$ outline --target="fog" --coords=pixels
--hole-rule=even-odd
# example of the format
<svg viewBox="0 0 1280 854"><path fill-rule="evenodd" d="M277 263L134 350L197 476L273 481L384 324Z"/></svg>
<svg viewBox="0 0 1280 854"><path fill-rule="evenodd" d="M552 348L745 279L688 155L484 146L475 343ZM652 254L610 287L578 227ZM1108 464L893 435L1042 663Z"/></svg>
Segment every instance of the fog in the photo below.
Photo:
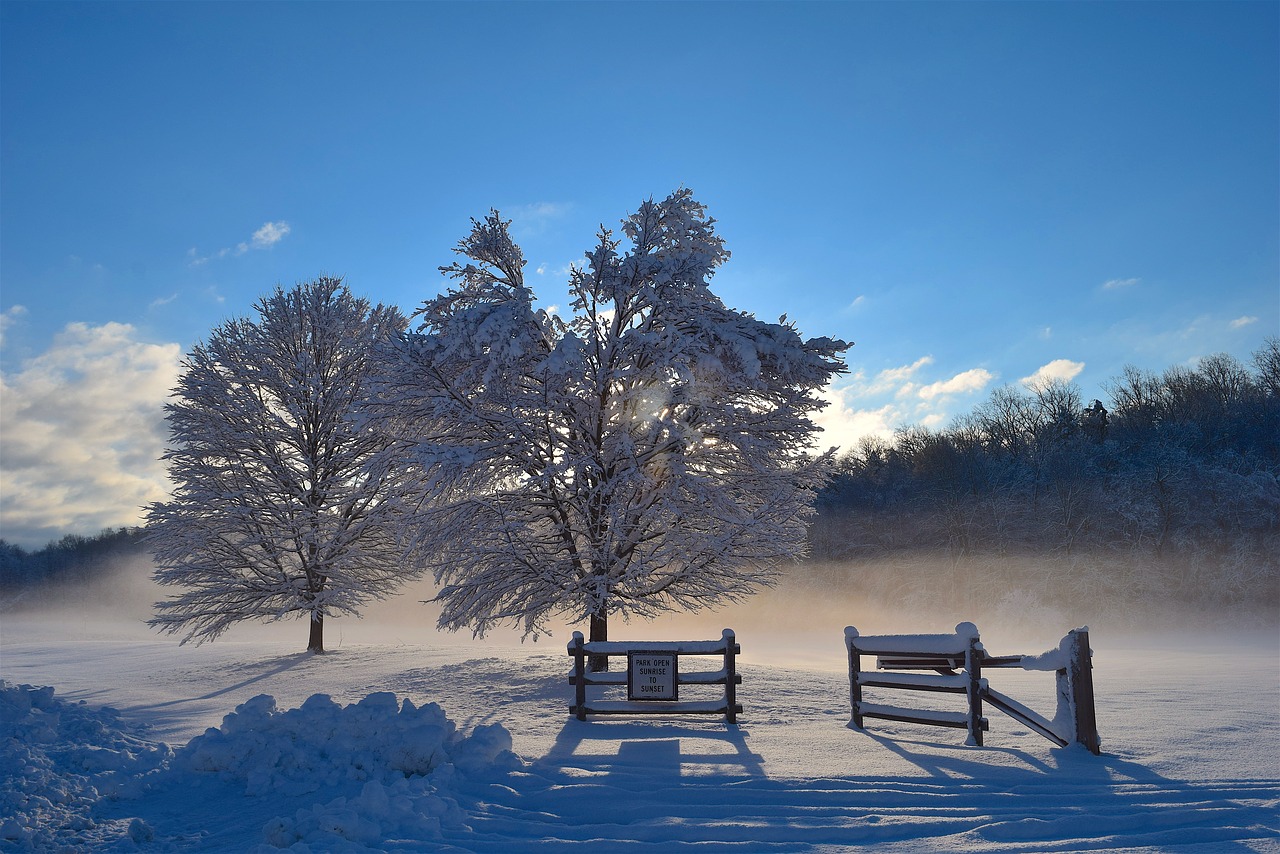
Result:
<svg viewBox="0 0 1280 854"><path fill-rule="evenodd" d="M612 618L609 635L615 640L693 640L718 638L725 627L736 631L744 662L824 669L844 668L843 627L855 625L862 634L950 632L962 620L977 624L987 649L995 654L1036 653L1052 647L1072 628L1089 625L1095 649L1183 639L1194 645L1233 641L1241 634L1275 644L1280 623L1272 591L1259 591L1257 607L1208 607L1204 602L1181 604L1165 597L1108 596L1102 586L1108 574L1124 573L1124 566L1097 563L1098 578L1082 577L1081 562L1004 558L961 562L917 556L892 562L848 564L806 563L791 568L781 584L716 611L665 614L652 620ZM150 560L139 558L118 562L92 582L34 589L0 602L0 642L37 637L178 644L182 636L160 634L146 626L153 604L169 592L152 581ZM530 643L555 654L564 650L574 629L586 629L563 621L538 640L522 639L519 628L501 627L479 640L467 632L441 632L435 628L438 606L423 603L434 595L435 585L427 579L410 585L391 598L369 604L358 618L343 615L325 620L325 645L332 651L348 645L375 644L467 647L480 656L501 655L501 648ZM237 624L214 642L296 642L300 652L307 644L307 627L301 619Z"/></svg>

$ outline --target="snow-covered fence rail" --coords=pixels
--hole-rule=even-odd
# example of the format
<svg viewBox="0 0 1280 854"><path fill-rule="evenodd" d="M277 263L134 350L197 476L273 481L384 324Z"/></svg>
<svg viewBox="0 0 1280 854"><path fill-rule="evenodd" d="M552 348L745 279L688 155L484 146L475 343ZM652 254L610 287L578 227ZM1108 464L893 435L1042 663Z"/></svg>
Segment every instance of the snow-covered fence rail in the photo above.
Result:
<svg viewBox="0 0 1280 854"><path fill-rule="evenodd" d="M1100 751L1095 715L1088 628L1076 629L1064 637L1058 648L1037 656L991 656L986 653L975 625L966 622L957 625L955 634L861 636L853 626L844 631L849 660L852 724L862 730L866 717L968 730L968 742L981 747L989 722L981 713L984 701L1062 747L1078 742L1097 755ZM991 688L982 671L992 668L1019 668L1032 671L1055 671L1057 678L1058 709L1052 721L1006 695ZM863 697L863 688L912 690L963 695L967 702L965 711L945 711L869 703ZM876 670L865 672L860 664L863 654L877 657ZM934 673L901 673L905 670L930 670Z"/></svg>
<svg viewBox="0 0 1280 854"><path fill-rule="evenodd" d="M743 680L736 668L736 657L742 652L732 630L725 629L720 640L705 641L643 642L605 641L585 642L581 632L574 632L567 653L574 658L573 670L569 675L569 683L575 687L575 700L568 710L580 720L586 720L587 715L618 714L633 715L660 714L664 715L705 714L724 715L729 723L736 723L736 718L743 710L736 700L736 688ZM721 669L680 672L679 661L682 656L723 656ZM691 701L679 698L679 687L723 685L723 698ZM627 671L591 671L587 669L588 656L627 656ZM628 700L587 699L587 686L627 686Z"/></svg>

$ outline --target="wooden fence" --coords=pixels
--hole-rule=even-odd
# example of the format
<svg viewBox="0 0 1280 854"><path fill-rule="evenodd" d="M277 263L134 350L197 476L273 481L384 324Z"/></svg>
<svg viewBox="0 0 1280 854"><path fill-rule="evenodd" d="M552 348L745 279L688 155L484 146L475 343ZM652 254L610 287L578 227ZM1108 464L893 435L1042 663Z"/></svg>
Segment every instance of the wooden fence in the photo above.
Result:
<svg viewBox="0 0 1280 854"><path fill-rule="evenodd" d="M586 720L586 715L643 715L724 714L728 723L735 723L743 707L736 701L736 688L743 680L736 667L736 656L742 652L732 630L725 629L720 640L712 641L638 642L609 641L585 642L581 632L574 632L567 652L575 660L568 682L575 687L575 700L568 710L580 720ZM678 661L682 656L723 656L723 665L719 670L681 672ZM591 671L587 669L587 658L592 655L627 656L627 671ZM679 696L680 686L717 686L723 685L723 697L710 700L687 700ZM628 699L624 700L587 699L587 686L626 686Z"/></svg>
<svg viewBox="0 0 1280 854"><path fill-rule="evenodd" d="M1097 755L1100 751L1095 714L1088 629L1076 629L1066 635L1057 649L1039 656L990 656L983 648L977 628L971 623L960 623L954 634L861 636L853 626L845 629L849 664L852 723L861 730L867 717L968 730L968 743L981 746L989 724L981 709L984 701L1062 747L1078 742ZM1053 721L989 686L983 671L994 668L1021 668L1025 670L1053 670L1057 676L1058 709ZM965 696L967 709L959 712L904 707L866 702L862 691L867 688L949 693ZM860 664L863 654L877 657L876 670L864 671ZM904 673L912 670L932 673Z"/></svg>

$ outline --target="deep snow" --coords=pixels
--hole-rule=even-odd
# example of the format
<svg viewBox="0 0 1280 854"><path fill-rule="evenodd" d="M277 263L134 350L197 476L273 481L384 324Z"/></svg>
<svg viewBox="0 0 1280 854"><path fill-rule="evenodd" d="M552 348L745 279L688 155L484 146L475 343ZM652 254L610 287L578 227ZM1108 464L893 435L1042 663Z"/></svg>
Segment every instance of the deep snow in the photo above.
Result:
<svg viewBox="0 0 1280 854"><path fill-rule="evenodd" d="M1280 851L1280 670L1274 629L1233 638L1199 633L1132 639L1094 625L1092 638L1103 756L1053 745L991 708L987 748L965 747L963 732L876 721L863 733L850 728L842 634L815 627L830 643L779 629L744 612L714 617L735 628L743 648L740 725L707 718L571 719L565 637L522 646L505 637L483 643L400 626L375 638L353 623L331 635L337 648L321 657L296 652L305 635L296 624L250 628L203 647L180 647L135 625L5 615L0 620L0 677L12 685L54 686L56 692L8 688L3 696L2 850L34 850L265 851L618 851ZM1001 670L990 674L992 685L1043 712L1053 713L1053 674ZM1068 626L1041 627L1014 647L978 622L992 653L1030 653L1052 648ZM712 639L719 630L692 634L688 620L618 627L614 637ZM951 626L883 617L901 631L947 631Z"/></svg>

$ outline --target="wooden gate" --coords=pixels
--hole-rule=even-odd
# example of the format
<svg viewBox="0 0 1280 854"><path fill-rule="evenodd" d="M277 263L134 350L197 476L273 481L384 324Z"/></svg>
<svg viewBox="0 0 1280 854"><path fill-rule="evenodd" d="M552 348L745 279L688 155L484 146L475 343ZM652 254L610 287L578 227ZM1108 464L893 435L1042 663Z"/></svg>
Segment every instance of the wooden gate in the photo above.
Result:
<svg viewBox="0 0 1280 854"><path fill-rule="evenodd" d="M959 624L953 634L861 636L853 626L844 630L849 659L852 724L861 730L867 717L968 730L968 743L981 747L989 723L981 711L984 701L1058 745L1081 743L1093 753L1100 754L1100 743L1096 727L1088 628L1076 629L1066 635L1057 649L1038 656L991 656L983 649L977 627L968 622ZM994 668L1020 668L1026 670L1053 670L1057 677L1058 709L1053 721L991 687L982 672ZM863 693L866 688L959 694L966 697L967 710L962 712L923 709L868 702ZM860 661L863 655L876 655L876 670L864 671ZM927 673L901 671L932 671Z"/></svg>

